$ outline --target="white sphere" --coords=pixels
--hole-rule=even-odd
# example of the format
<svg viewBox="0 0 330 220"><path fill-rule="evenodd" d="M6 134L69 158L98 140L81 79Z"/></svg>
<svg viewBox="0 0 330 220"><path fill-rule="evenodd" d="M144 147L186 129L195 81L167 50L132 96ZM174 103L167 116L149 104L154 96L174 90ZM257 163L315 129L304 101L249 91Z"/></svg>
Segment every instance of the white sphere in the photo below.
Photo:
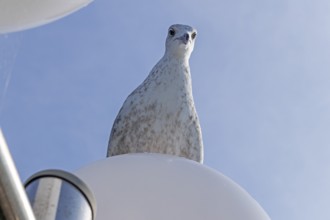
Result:
<svg viewBox="0 0 330 220"><path fill-rule="evenodd" d="M45 24L58 19L73 12L90 3L93 0L2 0L0 3L0 34L23 30Z"/></svg>
<svg viewBox="0 0 330 220"><path fill-rule="evenodd" d="M269 220L270 218L255 200L244 190L230 179L215 170L193 161L173 156L157 154L142 153L140 154L130 154L115 156L102 160L76 171L75 174L87 183L95 195L97 204L96 219L101 220L115 219L120 220L216 220L222 219L229 220Z"/></svg>

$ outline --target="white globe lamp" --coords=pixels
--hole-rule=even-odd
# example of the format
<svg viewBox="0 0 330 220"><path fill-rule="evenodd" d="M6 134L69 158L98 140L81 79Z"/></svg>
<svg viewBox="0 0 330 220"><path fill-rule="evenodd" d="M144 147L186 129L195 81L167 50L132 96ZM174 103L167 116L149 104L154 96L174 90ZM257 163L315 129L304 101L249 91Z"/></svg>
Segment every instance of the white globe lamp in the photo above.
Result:
<svg viewBox="0 0 330 220"><path fill-rule="evenodd" d="M193 161L182 158L166 155L143 153L139 154L129 154L116 156L98 161L75 172L75 174L87 183L95 195L97 204L96 219L101 220L115 219L128 220L218 220L268 220L270 219L266 213L256 201L242 188L227 177L213 169Z"/></svg>
<svg viewBox="0 0 330 220"><path fill-rule="evenodd" d="M3 34L27 29L39 26L53 21L63 17L74 12L83 7L89 4L93 0L0 0L0 34Z"/></svg>

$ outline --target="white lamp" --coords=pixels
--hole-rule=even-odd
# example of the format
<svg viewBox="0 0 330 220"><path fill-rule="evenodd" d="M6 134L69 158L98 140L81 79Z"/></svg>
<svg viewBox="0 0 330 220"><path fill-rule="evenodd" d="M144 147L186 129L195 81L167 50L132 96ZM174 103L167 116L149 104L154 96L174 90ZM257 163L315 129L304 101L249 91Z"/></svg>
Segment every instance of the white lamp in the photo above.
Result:
<svg viewBox="0 0 330 220"><path fill-rule="evenodd" d="M97 204L96 219L101 220L115 219L132 220L217 220L270 220L267 214L255 200L243 189L231 180L215 170L193 161L177 157L165 155L143 153L145 154L130 154L111 157L97 162L75 172L75 174L87 183L95 195Z"/></svg>
<svg viewBox="0 0 330 220"><path fill-rule="evenodd" d="M58 19L67 15L89 4L93 0L0 0L0 34L23 30L45 24Z"/></svg>

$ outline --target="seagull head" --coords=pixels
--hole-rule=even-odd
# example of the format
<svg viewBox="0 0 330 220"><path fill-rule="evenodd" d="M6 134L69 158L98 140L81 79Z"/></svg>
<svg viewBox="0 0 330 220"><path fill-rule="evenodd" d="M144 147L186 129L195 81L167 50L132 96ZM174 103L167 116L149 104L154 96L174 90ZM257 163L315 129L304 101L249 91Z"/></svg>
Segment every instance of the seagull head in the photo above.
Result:
<svg viewBox="0 0 330 220"><path fill-rule="evenodd" d="M168 30L168 33L166 41L166 49L165 54L177 59L184 59L188 60L193 50L196 37L197 33L196 29L187 25L177 24L173 25L171 25Z"/></svg>

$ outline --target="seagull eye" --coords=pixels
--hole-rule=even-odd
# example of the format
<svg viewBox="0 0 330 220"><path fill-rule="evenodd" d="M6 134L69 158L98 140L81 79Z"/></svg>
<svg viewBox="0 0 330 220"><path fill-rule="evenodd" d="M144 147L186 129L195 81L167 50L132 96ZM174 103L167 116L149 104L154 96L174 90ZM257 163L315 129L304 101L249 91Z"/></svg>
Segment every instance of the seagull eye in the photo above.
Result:
<svg viewBox="0 0 330 220"><path fill-rule="evenodd" d="M174 36L175 34L175 30L171 28L170 30L169 28L169 34L170 36Z"/></svg>
<svg viewBox="0 0 330 220"><path fill-rule="evenodd" d="M192 36L192 39L196 39L195 38L197 34L196 32L193 32L191 36Z"/></svg>

